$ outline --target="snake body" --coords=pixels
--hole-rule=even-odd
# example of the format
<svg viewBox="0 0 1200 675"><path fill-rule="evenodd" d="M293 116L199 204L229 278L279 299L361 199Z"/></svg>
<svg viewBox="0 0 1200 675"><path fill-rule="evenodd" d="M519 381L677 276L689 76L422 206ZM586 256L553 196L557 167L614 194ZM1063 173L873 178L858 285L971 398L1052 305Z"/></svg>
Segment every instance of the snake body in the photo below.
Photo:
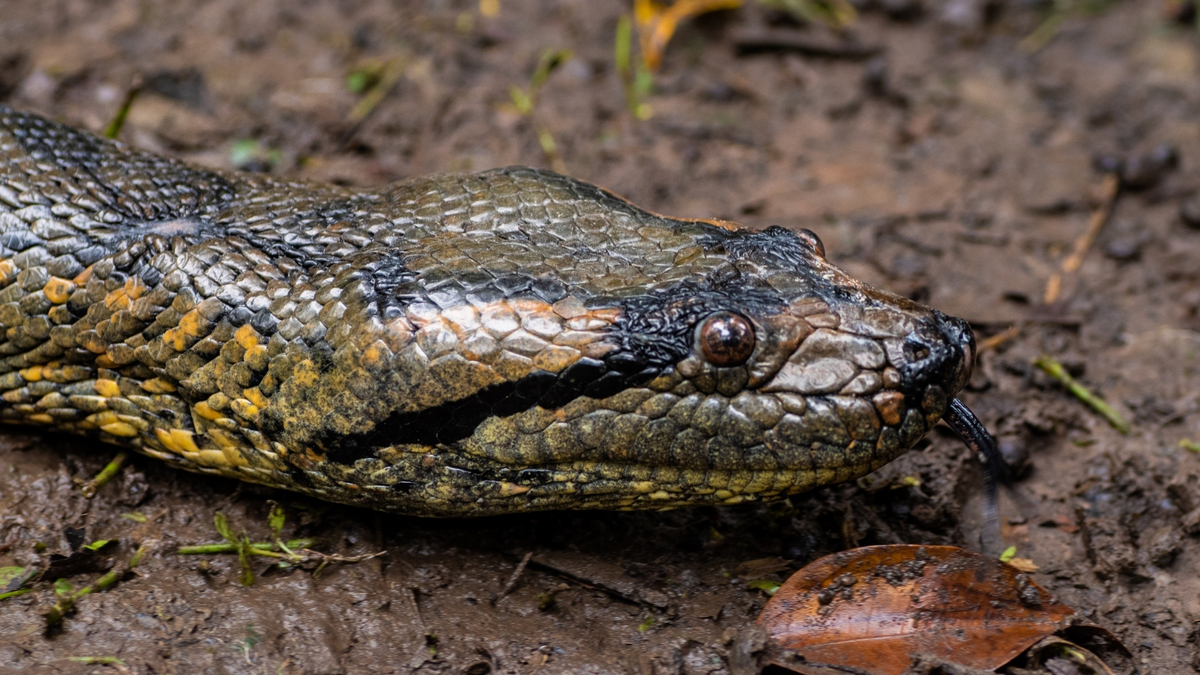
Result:
<svg viewBox="0 0 1200 675"><path fill-rule="evenodd" d="M723 221L675 219L649 213L598 187L555 173L518 167L410 180L372 191L193 168L0 105L0 420L87 435L162 459L180 468L295 490L329 500L419 515L476 515L563 508L643 509L776 498L863 475L904 453L942 416L969 376L975 343L966 323L857 281L826 261L817 236L776 227L757 232Z"/></svg>

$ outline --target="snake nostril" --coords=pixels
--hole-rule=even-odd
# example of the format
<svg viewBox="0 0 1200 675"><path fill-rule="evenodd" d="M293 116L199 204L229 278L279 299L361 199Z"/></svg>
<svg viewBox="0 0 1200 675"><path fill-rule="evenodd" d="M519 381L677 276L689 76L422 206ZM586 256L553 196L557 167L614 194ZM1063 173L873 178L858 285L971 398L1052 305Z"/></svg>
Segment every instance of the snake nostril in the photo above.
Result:
<svg viewBox="0 0 1200 675"><path fill-rule="evenodd" d="M931 355L932 351L930 346L922 336L914 334L909 336L904 345L904 354L907 360L911 364L916 364L925 360Z"/></svg>

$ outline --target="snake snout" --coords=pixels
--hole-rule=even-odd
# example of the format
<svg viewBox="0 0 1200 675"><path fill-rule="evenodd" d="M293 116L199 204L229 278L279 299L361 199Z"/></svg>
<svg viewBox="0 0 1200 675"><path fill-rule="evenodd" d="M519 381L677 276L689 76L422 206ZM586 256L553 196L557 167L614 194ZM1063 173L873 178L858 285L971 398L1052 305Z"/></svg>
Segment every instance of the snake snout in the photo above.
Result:
<svg viewBox="0 0 1200 675"><path fill-rule="evenodd" d="M940 385L950 396L960 390L970 378L975 354L975 342L973 333L966 321L938 313L932 320L906 336L903 342L899 367L906 388L918 390L929 384Z"/></svg>
<svg viewBox="0 0 1200 675"><path fill-rule="evenodd" d="M971 377L977 351L974 333L967 321L954 317L946 317L945 322L946 326L945 331L948 337L957 344L962 354L959 364L957 381L953 389L957 391L964 387Z"/></svg>

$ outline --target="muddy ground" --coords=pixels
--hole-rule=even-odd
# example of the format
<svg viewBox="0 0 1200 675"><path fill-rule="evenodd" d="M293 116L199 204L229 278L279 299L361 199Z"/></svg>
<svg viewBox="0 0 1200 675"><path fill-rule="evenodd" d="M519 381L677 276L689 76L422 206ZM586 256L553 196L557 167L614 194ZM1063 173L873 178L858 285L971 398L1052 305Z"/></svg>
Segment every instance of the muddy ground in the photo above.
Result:
<svg viewBox="0 0 1200 675"><path fill-rule="evenodd" d="M860 278L969 319L982 340L1017 326L1020 334L983 353L965 399L1011 453L1028 453L1030 467L1002 502L1005 538L1040 567L1036 580L1124 640L1141 674L1200 671L1200 458L1179 445L1200 438L1200 204L1189 200L1200 191L1200 35L1169 14L1185 2L1085 2L1038 51L1027 41L1052 4L1035 0L902 0L869 2L850 32L857 46L832 57L788 50L745 54L748 37L773 29L837 45L836 36L817 26L797 27L754 5L682 25L648 94L649 119L629 115L614 65L612 41L624 2L500 0L498 15L485 18L474 0L207 2L45 0L0 2L0 101L98 131L111 119L135 75L146 83L121 136L128 143L212 166L246 165L282 175L368 186L428 173L522 164L549 166L535 129L547 128L568 171L659 212L812 228L823 237L831 258ZM141 543L153 548L138 570L114 588L85 598L59 631L46 635L38 610L54 602L49 588L0 602L0 671L178 673L728 673L729 640L752 623L766 598L746 581L781 578L819 556L858 545L898 542L979 546L980 471L944 426L906 456L866 480L801 496L787 504L643 514L555 513L472 520L424 520L328 506L282 492L180 473L142 457L90 502L73 484L96 473L115 451L73 438L14 431L0 440L0 565L39 565L81 540L120 539L105 555L121 562ZM265 540L269 499L287 509L286 536L319 536L321 550L348 555L387 551L381 558L312 572L272 570L257 560L255 584L243 588L233 556L177 556L178 545L215 541L214 512ZM1047 284L1085 231L1106 173L1125 162L1123 187L1111 217L1053 305L1043 303ZM1043 351L1060 360L1134 423L1123 436L1029 364ZM400 79L365 120L356 122L348 74L390 63ZM533 122L513 107L508 88L527 85L540 52L573 49L573 57L545 82ZM125 666L98 666L67 660L79 656L117 656ZM94 571L69 578L78 587L98 577ZM530 564L503 595L521 559Z"/></svg>

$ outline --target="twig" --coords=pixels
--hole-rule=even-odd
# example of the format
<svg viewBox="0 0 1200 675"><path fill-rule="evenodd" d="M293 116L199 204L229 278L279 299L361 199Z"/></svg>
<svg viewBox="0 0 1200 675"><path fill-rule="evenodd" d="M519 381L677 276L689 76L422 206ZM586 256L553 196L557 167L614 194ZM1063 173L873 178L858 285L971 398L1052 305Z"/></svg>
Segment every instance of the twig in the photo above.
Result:
<svg viewBox="0 0 1200 675"><path fill-rule="evenodd" d="M1124 420L1118 412L1078 382L1066 372L1062 365L1051 357L1043 354L1033 361L1034 365L1064 385L1071 393L1104 417L1113 428L1123 434L1128 434L1131 429L1129 423Z"/></svg>
<svg viewBox="0 0 1200 675"><path fill-rule="evenodd" d="M376 83L351 110L348 116L350 122L357 127L373 112L378 105L392 90L404 73L407 65L407 58L403 56L397 56L386 63Z"/></svg>
<svg viewBox="0 0 1200 675"><path fill-rule="evenodd" d="M202 545L182 546L177 549L177 554L192 555L215 554L238 553L238 545L231 543L217 543ZM256 542L249 544L250 552L255 555L267 555L271 557L282 557L278 554L271 555L271 553L281 550L281 542ZM316 539L294 539L282 544L286 549L306 549L315 543Z"/></svg>
<svg viewBox="0 0 1200 675"><path fill-rule="evenodd" d="M73 656L67 658L68 660L89 665L125 665L124 661L116 657L92 656Z"/></svg>
<svg viewBox="0 0 1200 675"><path fill-rule="evenodd" d="M328 554L308 549L304 549L302 553L322 559L331 562L335 562L356 563L386 555L387 550L383 550L373 553L354 556L345 556L334 554Z"/></svg>
<svg viewBox="0 0 1200 675"><path fill-rule="evenodd" d="M1072 253L1062 264L1062 270L1067 273L1075 272L1079 269L1087 252L1094 243L1099 233L1111 214L1115 200L1119 192L1120 179L1116 173L1109 173L1104 177L1100 190L1100 203L1092 213L1086 231L1075 243L1075 247Z"/></svg>
<svg viewBox="0 0 1200 675"><path fill-rule="evenodd" d="M1017 337L1022 332L1022 326L1018 324L1010 327L1002 332L980 341L977 346L977 355L997 348L1006 342Z"/></svg>
<svg viewBox="0 0 1200 675"><path fill-rule="evenodd" d="M388 61L382 68L376 81L353 107L347 116L350 126L343 134L338 146L339 150L343 150L349 146L366 121L376 109L381 102L389 95L406 71L409 62L407 56L397 56Z"/></svg>
<svg viewBox="0 0 1200 675"><path fill-rule="evenodd" d="M70 612L78 601L87 595L97 591L102 591L116 584L127 573L135 569L140 563L150 547L150 544L143 544L134 553L126 565L116 567L97 579L92 585L76 590L72 590L69 583L62 578L55 582L55 592L58 598L55 604L42 612L44 618L48 627L54 627L61 623L66 614Z"/></svg>
<svg viewBox="0 0 1200 675"><path fill-rule="evenodd" d="M538 136L539 145L554 171L566 174L567 169L559 153L557 144L547 126L539 121L536 111L536 106L541 88L552 73L560 66L572 58L572 52L568 50L560 50L544 49L540 57L527 91L514 85L510 86L510 97L519 113L530 119Z"/></svg>
<svg viewBox="0 0 1200 675"><path fill-rule="evenodd" d="M136 75L133 79L130 87L126 92L125 98L112 119L103 132L104 137L110 139L116 139L119 135L125 123L132 104L143 88L143 79L140 75Z"/></svg>
<svg viewBox="0 0 1200 675"><path fill-rule="evenodd" d="M507 596L513 589L517 583L519 578L525 570L533 555L533 551L529 551L522 559L513 572L500 593L496 598L495 603Z"/></svg>
<svg viewBox="0 0 1200 675"><path fill-rule="evenodd" d="M305 549L299 553L305 554L292 562L295 564L306 562L314 558L320 561L317 566L313 571L313 577L317 578L326 566L331 562L350 563L356 563L386 555L387 551L383 550L374 553L355 556L343 556L335 554L327 554L309 549Z"/></svg>
<svg viewBox="0 0 1200 675"><path fill-rule="evenodd" d="M581 566L575 572L567 567L575 567L567 560L557 560L542 554L530 560L529 567L555 575L565 580L592 590L597 590L605 593L616 599L635 605L648 605L661 608L666 607L667 603L665 596L657 592L641 588L633 584L628 585L617 579L604 580L596 577L597 569Z"/></svg>
<svg viewBox="0 0 1200 675"><path fill-rule="evenodd" d="M624 14L619 17L615 37L614 54L615 68L622 85L627 108L635 119L644 120L649 119L653 113L651 106L641 101L642 96L648 93L653 85L653 78L644 58L635 62L632 56L632 21L629 16Z"/></svg>
<svg viewBox="0 0 1200 675"><path fill-rule="evenodd" d="M130 456L127 451L121 450L113 458L96 476L86 483L81 486L81 491L84 497L89 499L95 496L98 490L113 478L127 462Z"/></svg>
<svg viewBox="0 0 1200 675"><path fill-rule="evenodd" d="M1064 275L1072 274L1080 268L1087 252L1091 248L1111 214L1119 191L1120 180L1116 173L1110 173L1105 176L1100 188L1100 204L1092 211L1086 231L1075 242L1072 253L1062 262L1061 273L1056 273L1048 280L1043 304L1049 305L1054 304L1060 297Z"/></svg>
<svg viewBox="0 0 1200 675"><path fill-rule="evenodd" d="M123 675L129 674L131 672L124 661L117 657L95 656L73 656L67 658L68 660L89 665L102 665L111 667Z"/></svg>
<svg viewBox="0 0 1200 675"><path fill-rule="evenodd" d="M239 561L239 581L245 586L253 585L254 575L250 560L253 555L274 558L279 569L288 568L316 561L317 565L313 572L314 578L331 562L356 563L384 555L387 550L356 556L346 556L327 554L307 548L315 543L315 539L297 539L284 542L279 538L286 520L283 509L276 503L271 502L272 506L268 516L268 525L276 539L272 542L251 543L244 530L235 533L226 516L220 510L214 514L215 529L227 542L221 543L180 547L176 551L181 554L237 554Z"/></svg>

